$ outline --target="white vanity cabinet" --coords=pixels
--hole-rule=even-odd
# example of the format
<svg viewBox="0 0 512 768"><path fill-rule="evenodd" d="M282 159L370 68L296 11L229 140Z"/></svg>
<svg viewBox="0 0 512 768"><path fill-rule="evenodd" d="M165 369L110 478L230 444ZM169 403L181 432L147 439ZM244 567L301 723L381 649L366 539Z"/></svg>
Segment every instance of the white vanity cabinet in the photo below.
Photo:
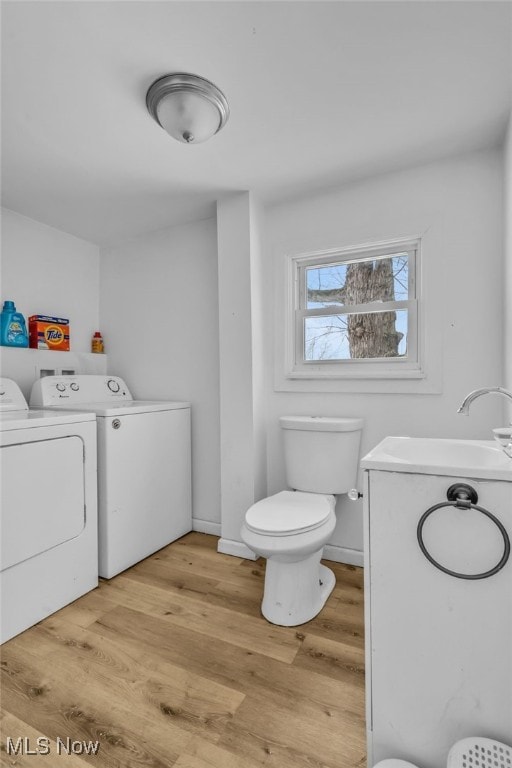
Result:
<svg viewBox="0 0 512 768"><path fill-rule="evenodd" d="M387 462L374 450L363 461L365 480L364 490L368 767L388 757L406 759L422 768L444 768L449 748L459 739L473 735L487 736L512 745L512 557L495 573L484 578L465 579L444 572L427 559L418 542L418 523L430 507L442 504L425 517L421 532L426 552L442 566L456 573L473 575L488 572L505 559L507 537L512 537L512 462L509 480L503 462L491 478L489 471L470 467L466 474L429 474L429 464L397 461L392 456ZM462 498L458 507L446 497L449 487L469 486L478 494L477 506L491 513L495 521Z"/></svg>

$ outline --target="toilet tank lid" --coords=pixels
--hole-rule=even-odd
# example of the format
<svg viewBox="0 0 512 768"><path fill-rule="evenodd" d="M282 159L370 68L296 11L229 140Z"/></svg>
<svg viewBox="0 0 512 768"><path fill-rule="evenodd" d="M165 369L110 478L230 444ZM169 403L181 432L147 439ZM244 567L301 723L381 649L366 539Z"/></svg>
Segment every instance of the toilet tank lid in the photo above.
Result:
<svg viewBox="0 0 512 768"><path fill-rule="evenodd" d="M288 429L316 431L348 432L362 430L364 421L364 418L346 417L303 416L284 416L279 419L281 428Z"/></svg>

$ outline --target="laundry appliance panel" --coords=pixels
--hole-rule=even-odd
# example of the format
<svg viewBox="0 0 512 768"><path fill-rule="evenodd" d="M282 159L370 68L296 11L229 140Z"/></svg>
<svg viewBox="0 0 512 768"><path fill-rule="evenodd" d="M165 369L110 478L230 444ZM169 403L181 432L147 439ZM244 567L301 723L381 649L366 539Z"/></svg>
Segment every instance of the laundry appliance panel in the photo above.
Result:
<svg viewBox="0 0 512 768"><path fill-rule="evenodd" d="M190 408L109 416L98 416L98 450L102 459L98 468L99 502L100 574L107 579L125 569L191 530L190 465Z"/></svg>
<svg viewBox="0 0 512 768"><path fill-rule="evenodd" d="M98 572L96 422L94 413L30 410L17 384L10 379L0 379L0 434L1 508L0 591L1 603L0 642L5 642L97 586Z"/></svg>
<svg viewBox="0 0 512 768"><path fill-rule="evenodd" d="M30 400L32 406L51 408L63 412L69 409L91 411L96 414L98 444L99 576L109 579L192 530L191 471L191 425L190 402L134 400L125 382L119 377L110 375L47 376L34 383Z"/></svg>

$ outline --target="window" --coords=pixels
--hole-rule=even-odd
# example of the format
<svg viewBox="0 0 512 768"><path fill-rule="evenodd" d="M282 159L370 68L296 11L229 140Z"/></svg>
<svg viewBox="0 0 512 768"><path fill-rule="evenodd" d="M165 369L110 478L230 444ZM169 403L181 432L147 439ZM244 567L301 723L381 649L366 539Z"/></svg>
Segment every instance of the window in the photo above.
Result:
<svg viewBox="0 0 512 768"><path fill-rule="evenodd" d="M289 275L292 288L291 314L292 318L288 354L288 376L292 378L347 377L359 378L420 377L418 310L419 240L403 241L289 257Z"/></svg>

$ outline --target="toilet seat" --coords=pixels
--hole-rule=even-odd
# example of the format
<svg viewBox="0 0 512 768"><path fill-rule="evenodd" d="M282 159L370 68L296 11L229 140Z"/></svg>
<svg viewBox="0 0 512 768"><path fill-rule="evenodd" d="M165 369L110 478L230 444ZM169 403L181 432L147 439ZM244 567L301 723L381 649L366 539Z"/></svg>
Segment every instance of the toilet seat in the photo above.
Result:
<svg viewBox="0 0 512 768"><path fill-rule="evenodd" d="M313 530L323 525L328 520L330 513L335 509L335 496L295 491L283 491L255 503L247 512L245 518L245 525L248 530L261 535L274 536L288 536Z"/></svg>

